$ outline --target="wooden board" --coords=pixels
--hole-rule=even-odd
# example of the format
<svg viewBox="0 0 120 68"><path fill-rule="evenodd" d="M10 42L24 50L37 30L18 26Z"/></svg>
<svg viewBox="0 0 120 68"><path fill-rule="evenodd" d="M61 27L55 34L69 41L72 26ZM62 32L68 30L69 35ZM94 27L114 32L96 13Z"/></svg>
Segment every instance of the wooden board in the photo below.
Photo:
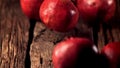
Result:
<svg viewBox="0 0 120 68"><path fill-rule="evenodd" d="M17 0L17 3L12 0L11 1L7 0L0 0L0 68L24 68L24 63L25 65L24 61L25 61L26 52L28 41L29 22L22 12L21 11Z"/></svg>

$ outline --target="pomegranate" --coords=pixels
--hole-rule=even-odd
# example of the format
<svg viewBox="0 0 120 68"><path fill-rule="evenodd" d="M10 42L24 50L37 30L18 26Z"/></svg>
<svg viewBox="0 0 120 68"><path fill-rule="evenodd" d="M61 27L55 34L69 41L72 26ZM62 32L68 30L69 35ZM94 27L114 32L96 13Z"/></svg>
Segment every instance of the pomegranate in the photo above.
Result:
<svg viewBox="0 0 120 68"><path fill-rule="evenodd" d="M109 62L109 64L110 66L108 67L113 68L120 68L120 42L110 42L112 43L108 43L105 47L104 46L101 52L101 54L107 58Z"/></svg>
<svg viewBox="0 0 120 68"><path fill-rule="evenodd" d="M103 0L102 7L102 11L104 14L104 16L103 21L106 22L107 22L114 16L116 8L116 1L114 0Z"/></svg>
<svg viewBox="0 0 120 68"><path fill-rule="evenodd" d="M40 13L40 17L44 24L49 28L59 32L65 32L70 30L74 28L76 25L78 21L79 15L78 9L75 7L71 0L45 0L42 4L40 8L39 15Z"/></svg>
<svg viewBox="0 0 120 68"><path fill-rule="evenodd" d="M55 46L52 54L53 66L55 68L88 68L86 67L94 68L98 68L94 66L96 66L97 58L97 49L89 39L83 38L71 38L69 39L68 39L59 43Z"/></svg>
<svg viewBox="0 0 120 68"><path fill-rule="evenodd" d="M77 0L77 5L79 12L80 15L84 21L89 23L89 22L94 24L95 22L99 23L98 22L102 21L106 22L110 20L114 15L116 6L115 3L116 5L115 0Z"/></svg>
<svg viewBox="0 0 120 68"><path fill-rule="evenodd" d="M21 8L24 14L30 19L40 20L39 15L39 9L43 1L44 0L20 0L20 2Z"/></svg>

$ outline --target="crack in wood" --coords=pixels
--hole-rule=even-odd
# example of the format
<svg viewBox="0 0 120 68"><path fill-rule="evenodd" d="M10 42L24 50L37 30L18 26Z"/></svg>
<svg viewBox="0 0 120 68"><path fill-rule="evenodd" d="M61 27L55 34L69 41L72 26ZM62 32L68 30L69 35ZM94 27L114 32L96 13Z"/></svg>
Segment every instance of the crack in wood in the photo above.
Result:
<svg viewBox="0 0 120 68"><path fill-rule="evenodd" d="M52 68L52 60L49 60L49 64L50 68Z"/></svg>
<svg viewBox="0 0 120 68"><path fill-rule="evenodd" d="M34 36L33 35L34 30L36 22L36 20L34 20L30 19L29 22L30 22L29 35L28 43L26 53L25 64L25 68L31 68L30 65L31 67L30 55L29 54L30 50L30 46L32 42Z"/></svg>
<svg viewBox="0 0 120 68"><path fill-rule="evenodd" d="M103 32L103 33L105 45L108 43L107 30L107 25L105 21L103 24L102 22Z"/></svg>
<svg viewBox="0 0 120 68"><path fill-rule="evenodd" d="M46 30L46 28L45 28L43 29L39 32L39 33L34 39L34 41L37 41L40 37Z"/></svg>
<svg viewBox="0 0 120 68"><path fill-rule="evenodd" d="M111 41L109 42L113 42L114 40L114 38L112 34L112 29L111 25L108 25L108 29Z"/></svg>
<svg viewBox="0 0 120 68"><path fill-rule="evenodd" d="M40 54L40 63L42 66L43 62L43 58Z"/></svg>
<svg viewBox="0 0 120 68"><path fill-rule="evenodd" d="M40 62L41 68L42 68L43 62L43 58L40 53Z"/></svg>
<svg viewBox="0 0 120 68"><path fill-rule="evenodd" d="M99 26L100 25L97 24L93 25L92 29L94 29L92 31L93 35L92 38L93 36L93 41L96 46L98 47L98 38Z"/></svg>

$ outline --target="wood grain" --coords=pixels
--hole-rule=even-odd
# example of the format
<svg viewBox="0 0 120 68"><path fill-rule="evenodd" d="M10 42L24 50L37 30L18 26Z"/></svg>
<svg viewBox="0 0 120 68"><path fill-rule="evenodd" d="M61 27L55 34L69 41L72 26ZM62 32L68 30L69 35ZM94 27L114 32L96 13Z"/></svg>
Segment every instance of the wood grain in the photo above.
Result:
<svg viewBox="0 0 120 68"><path fill-rule="evenodd" d="M5 0L0 0L0 68L24 68L24 63L26 51L28 38L29 22L22 12L21 11L20 6L12 0L13 1Z"/></svg>

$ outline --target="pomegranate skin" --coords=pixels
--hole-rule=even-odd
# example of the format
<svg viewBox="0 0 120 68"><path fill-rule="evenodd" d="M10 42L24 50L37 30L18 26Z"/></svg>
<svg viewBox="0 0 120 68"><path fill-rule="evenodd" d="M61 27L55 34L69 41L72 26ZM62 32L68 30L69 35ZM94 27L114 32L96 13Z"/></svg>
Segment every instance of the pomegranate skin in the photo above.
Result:
<svg viewBox="0 0 120 68"><path fill-rule="evenodd" d="M93 22L97 19L99 10L100 10L101 6L101 0L77 0L77 5L79 12L80 16L82 17L83 21L88 22Z"/></svg>
<svg viewBox="0 0 120 68"><path fill-rule="evenodd" d="M103 55L108 59L109 63L109 68L120 68L120 42L110 42L112 43L108 43L105 47L104 46L101 52L101 55Z"/></svg>
<svg viewBox="0 0 120 68"><path fill-rule="evenodd" d="M24 14L30 19L40 20L39 14L39 10L41 3L42 5L43 0L20 0L20 2L21 8Z"/></svg>
<svg viewBox="0 0 120 68"><path fill-rule="evenodd" d="M105 15L103 20L104 22L108 22L110 20L112 20L110 19L114 16L116 9L116 1L114 0L103 0L102 7L103 8L101 8L104 13L104 15Z"/></svg>
<svg viewBox="0 0 120 68"><path fill-rule="evenodd" d="M98 22L96 23L101 22L108 22L114 15L116 7L116 3L115 0L77 0L77 5L79 12L80 15L85 22L94 24L94 23Z"/></svg>
<svg viewBox="0 0 120 68"><path fill-rule="evenodd" d="M71 38L69 39L68 39L57 44L54 48L52 55L53 67L56 68L87 68L88 66L94 68L96 68L94 64L96 64L96 62L97 52L94 51L92 47L93 47L93 43L89 40L85 38Z"/></svg>
<svg viewBox="0 0 120 68"><path fill-rule="evenodd" d="M39 15L40 13L40 17L44 24L49 28L59 32L64 32L68 31L72 29L76 26L77 22L78 22L79 14L78 10L70 0L45 0L42 4L40 8Z"/></svg>

